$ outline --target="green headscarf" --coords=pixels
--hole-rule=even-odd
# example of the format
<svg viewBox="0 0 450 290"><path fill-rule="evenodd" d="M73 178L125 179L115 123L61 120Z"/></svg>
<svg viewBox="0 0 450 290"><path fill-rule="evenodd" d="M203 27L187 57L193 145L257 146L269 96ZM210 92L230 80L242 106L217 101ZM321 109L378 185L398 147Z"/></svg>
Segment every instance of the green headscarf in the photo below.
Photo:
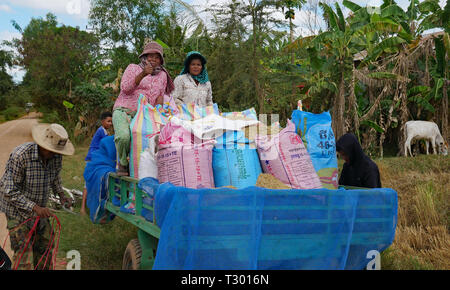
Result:
<svg viewBox="0 0 450 290"><path fill-rule="evenodd" d="M184 67L181 73L179 74L181 75L189 73L189 65L191 61L194 56L199 56L202 63L202 70L200 74L196 76L192 75L191 75L193 79L197 80L199 83L203 84L209 81L209 79L206 67L206 59L200 52L196 51L192 51L188 53L184 62Z"/></svg>

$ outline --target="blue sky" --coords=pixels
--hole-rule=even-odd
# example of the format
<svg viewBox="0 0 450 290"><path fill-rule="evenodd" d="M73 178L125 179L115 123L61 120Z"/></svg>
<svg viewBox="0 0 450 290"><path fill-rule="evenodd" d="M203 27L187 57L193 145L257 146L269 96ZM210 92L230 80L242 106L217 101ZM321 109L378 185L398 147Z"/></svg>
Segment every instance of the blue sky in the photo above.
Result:
<svg viewBox="0 0 450 290"><path fill-rule="evenodd" d="M17 22L22 28L26 27L32 18L45 18L46 13L51 12L56 15L58 22L67 25L80 27L80 29L85 30L88 23L89 0L0 0L0 42L6 40L10 41L14 38L20 37L20 33L14 28L11 22L13 20ZM18 67L15 67L9 70L9 74L12 75L15 82L20 82L22 79L25 72Z"/></svg>
<svg viewBox="0 0 450 290"><path fill-rule="evenodd" d="M88 17L90 0L0 0L0 42L14 38L20 37L20 33L14 29L10 20L15 20L22 28L26 27L32 18L44 17L49 11L56 15L58 22L67 25L80 27L80 29L85 30L88 23ZM218 3L226 2L226 0L184 0L189 4L194 5L199 9ZM302 21L308 17L307 13L303 11L295 18L298 26L297 35L304 35L308 29L304 27L306 25ZM356 3L362 6L368 5L378 6L383 2L380 0L352 0ZM18 68L14 68L8 72L13 76L16 82L22 79L24 72ZM397 3L405 10L410 0L397 0ZM202 14L202 17L207 24L208 22L208 15ZM440 0L441 7L445 6L445 0ZM336 2L328 0L327 2Z"/></svg>
<svg viewBox="0 0 450 290"><path fill-rule="evenodd" d="M59 22L71 26L78 26L82 29L85 29L87 24L87 17L89 9L89 0L0 0L0 40L10 40L12 36L16 37L19 35L12 25L10 20L15 20L22 28L26 27L32 18L44 17L49 11L56 15ZM80 6L76 6L79 2Z"/></svg>

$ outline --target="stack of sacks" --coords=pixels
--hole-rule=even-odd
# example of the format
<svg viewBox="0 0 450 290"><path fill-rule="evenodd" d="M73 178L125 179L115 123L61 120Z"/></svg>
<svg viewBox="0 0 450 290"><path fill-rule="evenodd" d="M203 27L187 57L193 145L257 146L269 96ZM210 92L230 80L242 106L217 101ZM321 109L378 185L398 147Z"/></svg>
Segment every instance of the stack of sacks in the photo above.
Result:
<svg viewBox="0 0 450 290"><path fill-rule="evenodd" d="M159 139L159 147L157 155L158 179L160 183L169 182L176 186L181 186L195 189L200 188L214 188L214 180L212 168L212 151L214 144L214 140L201 140L197 138L182 126L178 125L171 121L161 129L161 133Z"/></svg>
<svg viewBox="0 0 450 290"><path fill-rule="evenodd" d="M315 171L309 155L300 137L295 131L295 125L288 119L287 127L276 134L271 136L265 135L258 135L255 140L262 167L264 173L269 173L290 187L298 189L313 189L322 188L319 178Z"/></svg>
<svg viewBox="0 0 450 290"><path fill-rule="evenodd" d="M213 158L212 165L213 169L214 181L216 187L231 186L237 188L242 188L250 186L254 186L259 175L262 172L257 152L254 143L245 138L243 128L250 126L257 126L259 122L253 109L242 112L233 112L222 115L234 117L231 119L216 115L211 115L199 120L188 122L174 118L172 120L175 124L179 124L190 131L199 139L215 138L216 144L213 150Z"/></svg>
<svg viewBox="0 0 450 290"><path fill-rule="evenodd" d="M165 102L163 106L159 105L155 107L149 104L142 95L139 100L139 104L137 113L130 124L131 136L130 167L130 176L139 179L147 177L156 177L154 173L157 169L154 160L157 148L153 145L152 137L159 134L162 127L170 121L173 116L183 120L193 120L200 119L212 114L219 115L217 103L210 106L202 107L198 106L192 103L175 106L173 102L166 102L166 98L171 99L169 96L164 96ZM145 153L145 157L140 155Z"/></svg>

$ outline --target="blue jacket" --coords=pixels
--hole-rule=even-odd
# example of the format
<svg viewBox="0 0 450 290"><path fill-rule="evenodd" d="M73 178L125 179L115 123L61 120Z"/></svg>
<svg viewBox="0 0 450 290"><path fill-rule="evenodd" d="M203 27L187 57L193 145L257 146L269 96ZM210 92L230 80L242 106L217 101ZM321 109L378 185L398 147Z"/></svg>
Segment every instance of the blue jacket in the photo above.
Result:
<svg viewBox="0 0 450 290"><path fill-rule="evenodd" d="M105 133L105 129L101 125L97 130L91 142L89 150L87 155L85 159L85 161L91 161L92 157L92 153L100 148L100 142L103 138L109 136Z"/></svg>

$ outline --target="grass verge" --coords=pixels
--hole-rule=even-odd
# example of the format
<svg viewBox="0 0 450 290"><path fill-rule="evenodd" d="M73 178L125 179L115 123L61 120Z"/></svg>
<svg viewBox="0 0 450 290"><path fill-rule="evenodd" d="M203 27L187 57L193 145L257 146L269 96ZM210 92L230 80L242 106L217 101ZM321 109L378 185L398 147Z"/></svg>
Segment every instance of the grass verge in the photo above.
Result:
<svg viewBox="0 0 450 290"><path fill-rule="evenodd" d="M88 216L79 216L63 212L57 214L62 226L62 230L58 255L61 258L65 258L68 251L75 250L79 251L81 256L81 270L114 270L121 269L123 254L129 241L137 236L137 229L133 226L129 224L117 217L109 224L103 225L93 224L90 220ZM85 165L84 159L88 151L88 147L81 147L77 146L74 156L67 156L63 158L63 168L61 174L64 188L83 190L84 184L83 174ZM79 212L81 203L79 201L74 210L75 212Z"/></svg>

